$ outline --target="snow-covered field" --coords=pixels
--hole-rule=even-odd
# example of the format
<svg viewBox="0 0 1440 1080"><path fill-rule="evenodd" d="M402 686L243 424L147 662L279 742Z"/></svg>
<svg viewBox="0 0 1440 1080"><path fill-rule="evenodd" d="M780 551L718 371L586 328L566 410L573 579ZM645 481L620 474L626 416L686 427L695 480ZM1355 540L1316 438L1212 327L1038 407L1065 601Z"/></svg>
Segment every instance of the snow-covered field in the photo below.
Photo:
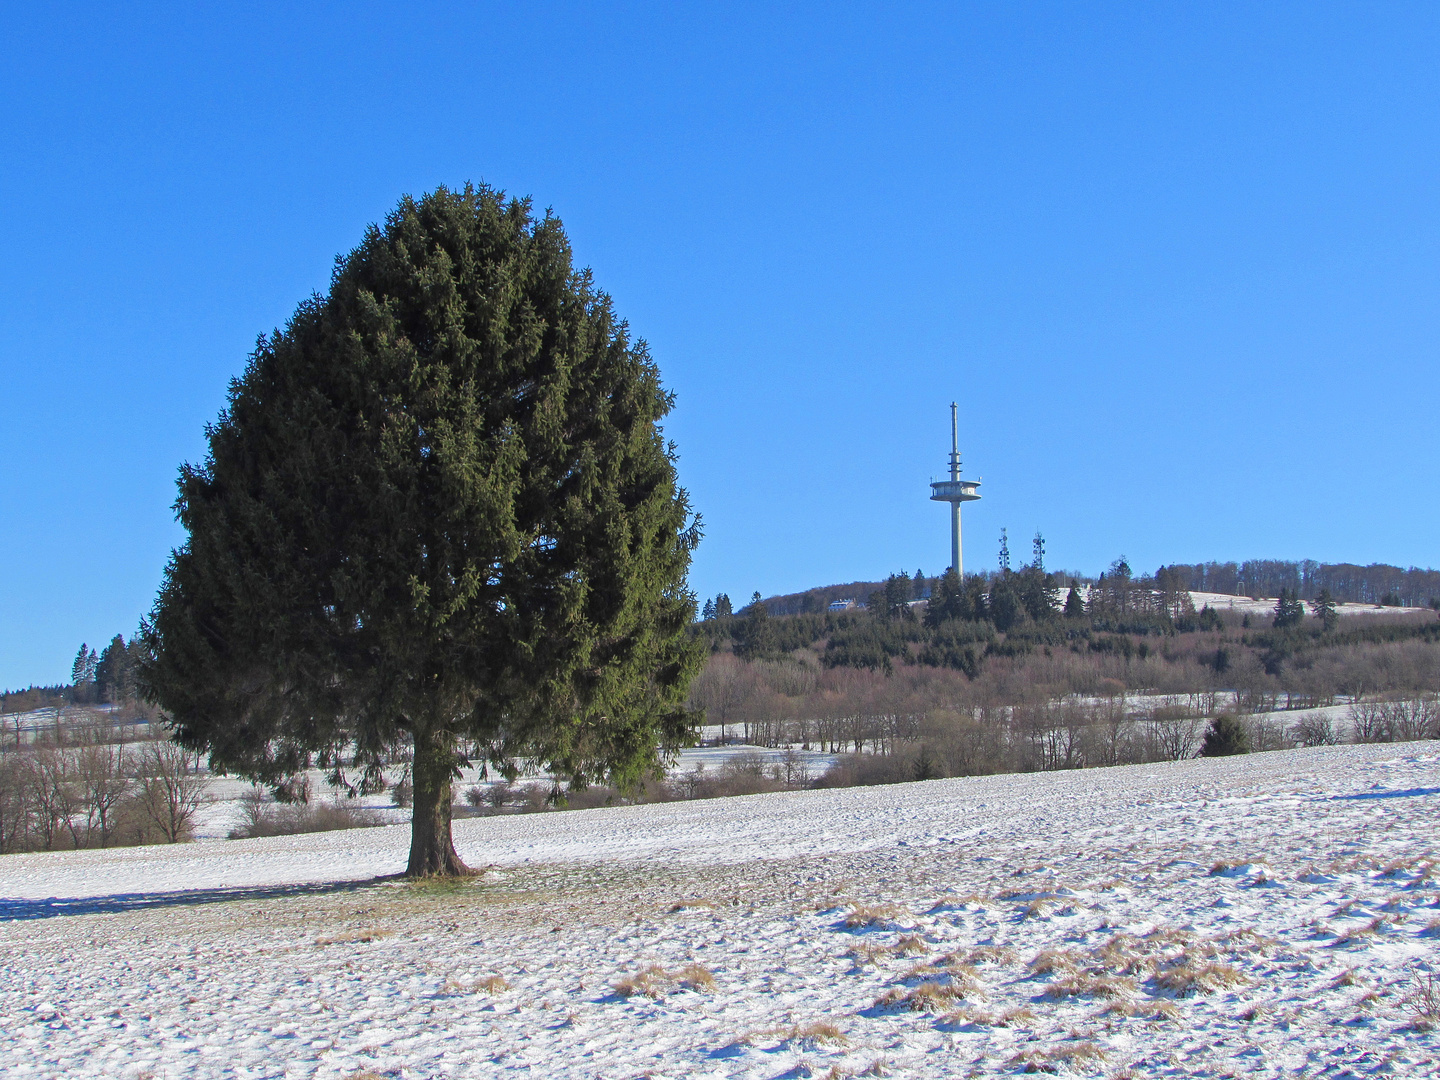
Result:
<svg viewBox="0 0 1440 1080"><path fill-rule="evenodd" d="M1253 599L1247 596L1193 591L1189 594L1197 612L1207 605L1217 610L1234 611L1255 616L1272 616L1277 602L1273 599ZM1376 615L1409 615L1416 616L1433 615L1430 609L1422 607L1401 608L1361 603L1336 603L1336 613L1342 617ZM1312 613L1310 603L1306 601L1307 615Z"/></svg>
<svg viewBox="0 0 1440 1080"><path fill-rule="evenodd" d="M1336 747L1095 771L1008 776L466 820L455 829L462 855L488 872L473 884L425 886L387 879L405 864L405 826L243 841L9 856L0 861L0 1073L7 1077L480 1077L994 1076L1033 1067L1064 1073L1147 1076L1434 1076L1440 1073L1440 1040L1414 1017L1424 973L1439 970L1440 888L1429 869L1440 799L1440 743Z"/></svg>

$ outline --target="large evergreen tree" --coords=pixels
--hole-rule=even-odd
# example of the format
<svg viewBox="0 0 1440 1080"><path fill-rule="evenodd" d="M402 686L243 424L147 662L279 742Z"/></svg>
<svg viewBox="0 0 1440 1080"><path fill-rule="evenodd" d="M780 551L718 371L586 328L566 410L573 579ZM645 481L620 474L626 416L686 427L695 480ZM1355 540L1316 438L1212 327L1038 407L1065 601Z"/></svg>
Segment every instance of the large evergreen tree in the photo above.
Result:
<svg viewBox="0 0 1440 1080"><path fill-rule="evenodd" d="M952 566L936 581L925 615L925 621L928 626L935 627L949 620L973 619L974 614L964 583Z"/></svg>
<svg viewBox="0 0 1440 1080"><path fill-rule="evenodd" d="M506 773L522 758L538 760L573 782L635 783L693 731L683 696L702 654L685 632L695 606L684 580L698 534L658 424L672 405L643 343L632 339L586 271L576 271L561 223L483 185L406 199L335 268L329 295L302 303L285 329L261 340L210 436L204 465L182 467L177 513L190 536L172 558L146 632L145 687L171 713L181 744L210 753L211 766L274 783L318 753L350 751L373 784L387 748L407 738L414 743L411 876L466 872L451 840L451 782L471 749Z"/></svg>

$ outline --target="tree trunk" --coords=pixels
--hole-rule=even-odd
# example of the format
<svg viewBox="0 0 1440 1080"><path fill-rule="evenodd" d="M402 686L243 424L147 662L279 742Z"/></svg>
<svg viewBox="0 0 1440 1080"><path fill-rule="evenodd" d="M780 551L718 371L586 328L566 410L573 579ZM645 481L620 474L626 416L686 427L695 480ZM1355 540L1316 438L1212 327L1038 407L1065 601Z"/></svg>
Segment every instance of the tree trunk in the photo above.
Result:
<svg viewBox="0 0 1440 1080"><path fill-rule="evenodd" d="M452 842L452 779L456 752L447 733L416 732L412 770L413 795L412 812L412 836L407 877L447 877L472 875L473 871L460 859Z"/></svg>

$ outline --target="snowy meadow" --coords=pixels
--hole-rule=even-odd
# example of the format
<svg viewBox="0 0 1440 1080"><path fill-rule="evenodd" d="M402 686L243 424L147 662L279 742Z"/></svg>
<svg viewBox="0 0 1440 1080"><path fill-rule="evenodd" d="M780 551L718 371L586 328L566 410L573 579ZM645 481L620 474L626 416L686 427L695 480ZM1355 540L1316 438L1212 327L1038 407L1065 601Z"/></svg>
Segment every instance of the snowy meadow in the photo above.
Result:
<svg viewBox="0 0 1440 1080"><path fill-rule="evenodd" d="M455 823L461 856L486 872L472 883L425 885L400 881L409 835L405 825L248 840L10 855L0 860L0 1074L17 1077L621 1077L987 1076L1029 1072L1105 1076L1433 1076L1440 1072L1440 886L1431 863L1440 793L1440 743L1335 746L1148 765L468 819Z"/></svg>

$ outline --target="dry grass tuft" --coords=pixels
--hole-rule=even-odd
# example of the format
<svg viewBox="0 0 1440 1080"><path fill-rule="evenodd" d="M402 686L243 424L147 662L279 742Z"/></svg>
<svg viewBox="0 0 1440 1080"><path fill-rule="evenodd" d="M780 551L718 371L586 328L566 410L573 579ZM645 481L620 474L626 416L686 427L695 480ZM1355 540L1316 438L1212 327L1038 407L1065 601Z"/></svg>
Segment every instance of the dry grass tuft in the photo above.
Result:
<svg viewBox="0 0 1440 1080"><path fill-rule="evenodd" d="M315 942L316 946L326 946L335 944L368 943L393 936L393 931L375 928L365 928L341 931L331 934L317 937Z"/></svg>
<svg viewBox="0 0 1440 1080"><path fill-rule="evenodd" d="M972 967L983 964L1006 965L1014 963L1017 957L1013 949L1006 946L983 945L964 950L958 950L947 955L942 959L942 963L958 966Z"/></svg>
<svg viewBox="0 0 1440 1080"><path fill-rule="evenodd" d="M916 1012L943 1012L956 1001L964 997L964 988L953 982L925 981L912 988L894 987L876 999L875 1005L881 1008L904 1007Z"/></svg>
<svg viewBox="0 0 1440 1080"><path fill-rule="evenodd" d="M1400 873L1408 870L1422 861L1425 856L1415 856L1411 857L1398 857L1387 862L1380 870L1380 876L1395 876Z"/></svg>
<svg viewBox="0 0 1440 1080"><path fill-rule="evenodd" d="M448 977L441 988L443 993L450 994L485 992L493 995L509 990L509 984L505 979L497 975L493 975L470 983L463 982L453 977Z"/></svg>
<svg viewBox="0 0 1440 1080"><path fill-rule="evenodd" d="M1045 997L1057 1000L1072 997L1094 997L1109 1001L1123 1000L1132 997L1137 989L1134 980L1126 977L1103 976L1075 973L1061 978L1050 984L1045 993Z"/></svg>
<svg viewBox="0 0 1440 1080"><path fill-rule="evenodd" d="M692 962L685 965L675 976L676 981L683 987L699 992L713 990L717 983L712 973L705 966Z"/></svg>
<svg viewBox="0 0 1440 1080"><path fill-rule="evenodd" d="M1034 1012L1029 1008L1024 1006L1012 1008L1000 1013L993 1013L976 1010L968 1006L963 1006L943 1016L943 1022L957 1026L971 1025L1006 1028L1023 1026L1034 1021L1036 1017Z"/></svg>
<svg viewBox="0 0 1440 1080"><path fill-rule="evenodd" d="M926 946L918 934L907 934L899 937L892 948L895 953L906 955L919 955L928 951Z"/></svg>
<svg viewBox="0 0 1440 1080"><path fill-rule="evenodd" d="M786 1036L786 1041L813 1047L824 1045L842 1046L848 1043L848 1039L836 1025L825 1021L813 1021L806 1024L793 1026Z"/></svg>
<svg viewBox="0 0 1440 1080"><path fill-rule="evenodd" d="M669 913L673 914L696 910L715 910L716 905L708 900L698 899L675 902L669 909Z"/></svg>
<svg viewBox="0 0 1440 1080"><path fill-rule="evenodd" d="M804 1024L796 1024L789 1027L773 1027L750 1032L738 1038L737 1043L756 1046L774 1042L798 1044L810 1049L825 1045L841 1046L848 1044L848 1039L835 1024L825 1021L812 1021Z"/></svg>
<svg viewBox="0 0 1440 1080"><path fill-rule="evenodd" d="M1056 906L1056 901L1049 898L1037 898L1025 904L1021 917L1023 919L1041 917Z"/></svg>
<svg viewBox="0 0 1440 1080"><path fill-rule="evenodd" d="M673 981L660 965L649 965L633 976L623 977L613 984L614 993L627 998L638 994L654 999L661 996Z"/></svg>
<svg viewBox="0 0 1440 1080"><path fill-rule="evenodd" d="M1422 931L1423 936L1434 937L1440 936L1440 918L1435 918L1428 921L1425 927Z"/></svg>
<svg viewBox="0 0 1440 1080"><path fill-rule="evenodd" d="M1097 1065L1105 1059L1105 1052L1092 1042L1086 1041L1070 1045L1064 1045L1046 1049L1036 1048L1022 1051L1011 1058L1007 1064L1026 1073L1058 1073L1061 1067L1073 1068Z"/></svg>
<svg viewBox="0 0 1440 1080"><path fill-rule="evenodd" d="M650 964L634 975L623 977L614 983L612 988L617 995L627 998L638 994L655 1000L676 986L700 992L713 989L716 984L712 973L702 965L692 962L675 972L667 972L661 965Z"/></svg>
<svg viewBox="0 0 1440 1080"><path fill-rule="evenodd" d="M1120 999L1111 1001L1104 1011L1104 1015L1114 1015L1130 1018L1140 1018L1152 1020L1173 1020L1178 1018L1180 1012L1173 1003L1167 1000L1155 1001L1138 1001Z"/></svg>
<svg viewBox="0 0 1440 1080"><path fill-rule="evenodd" d="M930 913L961 907L971 903L985 906L990 903L989 899L976 893L971 893L963 896L942 899L936 902L930 909Z"/></svg>
<svg viewBox="0 0 1440 1080"><path fill-rule="evenodd" d="M1215 991L1245 984L1250 980L1231 964L1212 962L1197 964L1187 960L1155 975L1155 982L1163 989L1179 997L1195 994L1207 994Z"/></svg>
<svg viewBox="0 0 1440 1080"><path fill-rule="evenodd" d="M926 979L944 974L941 968L929 963L921 963L915 965L901 977L900 981L905 982L920 979Z"/></svg>
<svg viewBox="0 0 1440 1080"><path fill-rule="evenodd" d="M1167 1000L1154 1003L1152 1019L1157 1020L1168 1020L1175 1021L1180 1019L1181 1014L1179 1009L1172 1003Z"/></svg>
<svg viewBox="0 0 1440 1080"><path fill-rule="evenodd" d="M1131 934L1118 933L1100 947L1096 955L1099 963L1109 970L1126 975L1150 974L1159 966L1156 957L1150 954L1148 944Z"/></svg>
<svg viewBox="0 0 1440 1080"><path fill-rule="evenodd" d="M1416 972L1413 988L1404 1000L1404 1005L1411 1014L1411 1019L1408 1026L1415 1031L1429 1031L1440 1025L1440 976L1430 972Z"/></svg>
<svg viewBox="0 0 1440 1080"><path fill-rule="evenodd" d="M1057 949L1047 949L1042 951L1029 963L1028 967L1032 974L1038 975L1055 974L1070 974L1086 966L1087 958L1081 953L1075 950Z"/></svg>
<svg viewBox="0 0 1440 1080"><path fill-rule="evenodd" d="M1348 987L1357 985L1359 981L1357 977L1355 968L1348 968L1333 979L1330 984L1330 988L1335 988Z"/></svg>
<svg viewBox="0 0 1440 1080"><path fill-rule="evenodd" d="M869 964L878 966L880 962L892 956L892 947L887 945L867 942L862 942L848 950L846 955L850 957L857 967L863 964Z"/></svg>
<svg viewBox="0 0 1440 1080"><path fill-rule="evenodd" d="M1352 929L1347 931L1333 942L1333 947L1339 948L1354 944L1360 943L1387 929L1391 921L1389 916L1381 915L1376 917L1364 926Z"/></svg>
<svg viewBox="0 0 1440 1080"><path fill-rule="evenodd" d="M1213 944L1218 946L1222 945L1233 951L1242 948L1248 952L1262 951L1267 953L1283 947L1283 941L1261 934L1252 927L1241 927L1213 939Z"/></svg>
<svg viewBox="0 0 1440 1080"><path fill-rule="evenodd" d="M853 905L851 911L844 917L844 925L851 929L877 928L890 926L907 912L895 904L886 903L870 905Z"/></svg>

